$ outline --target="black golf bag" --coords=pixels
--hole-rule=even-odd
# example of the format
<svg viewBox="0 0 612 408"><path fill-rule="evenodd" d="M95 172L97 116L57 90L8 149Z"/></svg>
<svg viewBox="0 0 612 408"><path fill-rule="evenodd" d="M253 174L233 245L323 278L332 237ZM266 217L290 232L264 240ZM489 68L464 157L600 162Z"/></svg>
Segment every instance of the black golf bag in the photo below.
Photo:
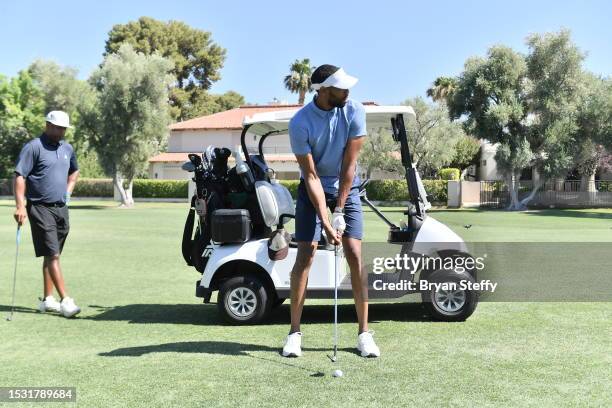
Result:
<svg viewBox="0 0 612 408"><path fill-rule="evenodd" d="M249 211L252 231L251 237L256 239L269 237L272 231L264 222L255 192L246 191L234 167L228 170L227 162L231 152L226 148L214 148L209 146L201 158L197 155L188 155L193 166L194 178L196 185L195 193L191 200L190 207L184 228L182 242L182 254L186 263L202 273L212 252L212 217L215 210L222 209L245 209ZM258 172L254 173L259 176Z"/></svg>

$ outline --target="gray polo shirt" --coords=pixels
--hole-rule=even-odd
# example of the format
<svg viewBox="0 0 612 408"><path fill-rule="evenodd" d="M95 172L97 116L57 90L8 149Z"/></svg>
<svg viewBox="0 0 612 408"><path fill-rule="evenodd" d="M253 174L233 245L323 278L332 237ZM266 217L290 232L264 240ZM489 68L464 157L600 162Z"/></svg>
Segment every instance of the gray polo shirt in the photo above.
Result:
<svg viewBox="0 0 612 408"><path fill-rule="evenodd" d="M23 148L18 159L15 172L26 179L26 196L29 202L56 203L65 202L65 194L67 190L67 181L68 175L79 169L73 147L63 140L56 144L44 133L38 138L30 141Z"/></svg>

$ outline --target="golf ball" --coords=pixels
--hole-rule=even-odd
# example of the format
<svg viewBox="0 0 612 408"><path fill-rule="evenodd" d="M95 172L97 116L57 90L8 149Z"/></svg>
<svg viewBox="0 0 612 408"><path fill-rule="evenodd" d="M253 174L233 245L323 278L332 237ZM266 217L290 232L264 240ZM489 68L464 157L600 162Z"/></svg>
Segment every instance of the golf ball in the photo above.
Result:
<svg viewBox="0 0 612 408"><path fill-rule="evenodd" d="M343 375L343 371L338 369L333 372L333 377L342 377Z"/></svg>

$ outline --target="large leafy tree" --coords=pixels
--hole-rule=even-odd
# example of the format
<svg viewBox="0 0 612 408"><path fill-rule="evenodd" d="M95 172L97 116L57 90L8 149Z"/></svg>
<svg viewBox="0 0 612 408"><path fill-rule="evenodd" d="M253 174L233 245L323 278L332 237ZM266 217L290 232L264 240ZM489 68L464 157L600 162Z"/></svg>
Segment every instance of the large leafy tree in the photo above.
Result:
<svg viewBox="0 0 612 408"><path fill-rule="evenodd" d="M312 72L315 68L311 64L309 59L307 58L300 60L295 60L291 65L289 74L284 77L284 84L287 89L293 93L298 93L299 95L298 104L304 104L306 94L310 89Z"/></svg>
<svg viewBox="0 0 612 408"><path fill-rule="evenodd" d="M12 175L16 161L23 145L31 139L39 136L44 127L45 102L43 93L36 85L27 71L21 71L16 77L9 79L0 75L0 177L8 178Z"/></svg>
<svg viewBox="0 0 612 408"><path fill-rule="evenodd" d="M171 73L172 62L158 55L145 55L137 52L128 44L123 44L116 53L107 55L100 68L92 74L90 81L96 91L96 99L91 105L82 107L83 124L89 133L91 143L98 155L106 174L112 177L115 185L120 192L123 206L133 206L132 187L135 176L146 168L148 158L164 147L169 119L167 107L168 88L173 81Z"/></svg>
<svg viewBox="0 0 612 408"><path fill-rule="evenodd" d="M415 120L411 119L406 122L407 131L410 135L409 145L415 165L421 174L429 176L435 174L439 169L456 161L467 168L475 153L471 144L467 146L462 145L474 142L473 138L466 142L466 136L460 124L451 122L445 104L429 104L423 98L417 97L408 99L402 104L412 106L416 115ZM360 166L365 170L366 176L370 177L374 170L381 170L387 172L401 172L402 166L400 159L398 142L393 141L390 132L381 130L368 135L359 158ZM457 145L461 145L461 154L458 155ZM479 144L476 140L476 153Z"/></svg>
<svg viewBox="0 0 612 408"><path fill-rule="evenodd" d="M117 52L122 44L128 43L137 51L149 55L156 52L175 63L172 72L176 79L176 83L170 94L171 114L176 120L183 120L211 112L224 107L224 103L233 102L232 108L236 102L244 103L240 98L235 98L233 93L222 95L212 95L208 93L213 83L221 78L220 71L223 66L226 55L226 50L214 42L210 32L193 28L183 22L177 21L164 22L148 17L141 17L136 21L115 25L110 32L106 42L105 55Z"/></svg>
<svg viewBox="0 0 612 408"><path fill-rule="evenodd" d="M533 34L527 38L529 53L526 57L528 76L531 85L529 91L529 113L531 118L528 135L531 148L534 153L534 159L531 165L537 169L541 176L538 183L533 188L531 194L521 201L522 206L529 202L546 179L564 177L572 167L576 153L575 145L581 141L575 138L577 127L577 116L584 83L584 74L581 66L584 56L571 40L569 31L563 30L557 33Z"/></svg>
<svg viewBox="0 0 612 408"><path fill-rule="evenodd" d="M78 71L71 67L62 66L53 61L37 60L28 67L28 71L34 82L41 89L45 105L45 111L60 110L67 112L74 128L67 130L65 138L74 146L79 164L80 172L83 177L101 177L103 173L94 150L90 148L89 141L80 124L80 118L79 107L91 104L94 97L93 89L86 81L78 79Z"/></svg>
<svg viewBox="0 0 612 408"><path fill-rule="evenodd" d="M210 93L202 89L195 89L190 92L179 90L173 94L176 98L177 94L180 98L186 98L180 105L185 118L190 118L207 115L231 109L245 104L245 100L243 96L236 92L230 91L220 95Z"/></svg>
<svg viewBox="0 0 612 408"><path fill-rule="evenodd" d="M581 178L581 190L585 191L595 189L595 174L598 169L604 171L610 171L610 155L608 151L612 151L612 81L608 78L599 78L591 74L586 74L584 82L584 90L578 110L578 116L575 139L580 141L577 147L576 169Z"/></svg>
<svg viewBox="0 0 612 408"><path fill-rule="evenodd" d="M532 161L533 157L529 142L527 121L528 109L527 91L528 83L526 62L522 55L505 46L496 46L489 49L486 58L474 57L470 58L465 62L464 70L457 79L457 88L449 102L449 113L453 119L465 118L463 124L467 132L479 138L499 144L495 157L499 169L506 175L511 193L511 208L518 207L518 180L522 169Z"/></svg>
<svg viewBox="0 0 612 408"><path fill-rule="evenodd" d="M409 120L406 124L407 130L410 135L409 143L414 162L420 173L424 175L433 175L441 168L451 163L455 155L455 146L460 139L465 136L461 124L450 121L447 109L444 104L430 104L420 97L406 100L403 104L413 106L416 116L415 120Z"/></svg>
<svg viewBox="0 0 612 408"><path fill-rule="evenodd" d="M398 143L393 140L389 132L377 131L370 134L366 138L359 157L359 164L365 173L366 177L369 178L375 170L379 170L387 172L396 173L400 171L401 167L401 162L398 153Z"/></svg>
<svg viewBox="0 0 612 408"><path fill-rule="evenodd" d="M572 42L567 31L557 33L531 36L527 39L529 54L525 56L507 47L497 46L490 48L485 58L469 58L458 79L457 88L448 102L452 119L465 118L464 125L467 131L479 138L499 144L495 157L499 169L505 174L511 193L510 209L522 209L536 193L541 184L535 184L531 194L520 202L518 198L519 179L522 169L532 166L536 167L542 176L541 180L565 174L571 168L575 152L572 148L575 132L582 74L581 67L583 56Z"/></svg>

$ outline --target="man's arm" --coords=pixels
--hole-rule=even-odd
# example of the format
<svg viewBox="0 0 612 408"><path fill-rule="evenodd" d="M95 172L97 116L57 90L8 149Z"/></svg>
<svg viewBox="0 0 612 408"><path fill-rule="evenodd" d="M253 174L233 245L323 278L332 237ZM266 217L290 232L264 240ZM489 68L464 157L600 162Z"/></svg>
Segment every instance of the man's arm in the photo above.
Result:
<svg viewBox="0 0 612 408"><path fill-rule="evenodd" d="M339 181L339 189L337 201L337 207L344 208L346 200L352 186L353 180L355 175L358 156L365 139L366 138L362 136L355 138L349 138L344 153L341 170Z"/></svg>
<svg viewBox="0 0 612 408"><path fill-rule="evenodd" d="M333 231L327 212L327 208L324 191L311 154L304 155L296 155L296 158L301 169L308 195L317 213L328 238L332 244L336 244L340 243L338 234Z"/></svg>
<svg viewBox="0 0 612 408"><path fill-rule="evenodd" d="M26 183L24 177L17 173L15 173L13 183L14 197L15 195L16 210L14 214L14 217L16 221L21 227L27 218L27 213L25 205L25 199Z"/></svg>
<svg viewBox="0 0 612 408"><path fill-rule="evenodd" d="M80 173L78 169L68 175L67 193L72 194Z"/></svg>
<svg viewBox="0 0 612 408"><path fill-rule="evenodd" d="M71 155L67 183L67 190L65 194L64 200L66 204L69 204L71 196L79 176L79 169L75 153L73 148Z"/></svg>
<svg viewBox="0 0 612 408"><path fill-rule="evenodd" d="M27 143L21 150L14 173L13 188L15 198L16 208L14 215L16 222L21 226L27 220L26 201L25 197L26 191L26 179L34 168L34 164L36 160L36 155L31 143Z"/></svg>

